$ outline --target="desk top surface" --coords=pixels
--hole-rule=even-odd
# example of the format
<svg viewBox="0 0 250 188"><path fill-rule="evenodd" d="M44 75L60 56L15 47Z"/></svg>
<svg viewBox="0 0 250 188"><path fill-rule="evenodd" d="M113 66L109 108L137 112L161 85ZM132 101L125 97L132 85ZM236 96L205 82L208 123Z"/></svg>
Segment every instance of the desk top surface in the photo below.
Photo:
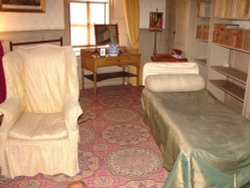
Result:
<svg viewBox="0 0 250 188"><path fill-rule="evenodd" d="M105 56L100 56L99 53L99 49L97 48L85 49L81 49L81 56L92 56L94 58L116 58L122 56L127 56L140 55L139 50L135 48L129 48L121 47L121 51L119 55L117 56L111 56L108 54Z"/></svg>

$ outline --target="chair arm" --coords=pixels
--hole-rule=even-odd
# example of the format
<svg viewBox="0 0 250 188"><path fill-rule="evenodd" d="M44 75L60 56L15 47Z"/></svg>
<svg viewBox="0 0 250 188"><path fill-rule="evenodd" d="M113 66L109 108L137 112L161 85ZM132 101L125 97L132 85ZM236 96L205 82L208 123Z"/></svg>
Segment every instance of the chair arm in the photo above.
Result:
<svg viewBox="0 0 250 188"><path fill-rule="evenodd" d="M82 108L81 108L79 103L76 99L72 97L73 98L68 98L64 103L63 111L65 119L65 124L66 122L67 129L70 133L72 131L76 131L78 130L77 123L78 117L83 113Z"/></svg>
<svg viewBox="0 0 250 188"><path fill-rule="evenodd" d="M20 114L23 112L24 108L24 107L20 100L16 98L7 98L4 102L0 104L0 114L3 114L4 116L0 130L3 131L6 129L12 128L11 127L15 121L19 118Z"/></svg>

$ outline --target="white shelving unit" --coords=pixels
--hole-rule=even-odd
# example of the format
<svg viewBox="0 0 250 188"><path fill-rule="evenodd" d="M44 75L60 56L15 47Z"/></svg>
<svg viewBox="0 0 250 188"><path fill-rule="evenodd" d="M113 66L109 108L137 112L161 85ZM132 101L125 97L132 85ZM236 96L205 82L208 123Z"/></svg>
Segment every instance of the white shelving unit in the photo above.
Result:
<svg viewBox="0 0 250 188"><path fill-rule="evenodd" d="M208 36L209 32L209 29L207 31L205 27L209 28L210 21L211 10L210 6L211 0L191 0L190 17L189 37L187 58L191 61L198 63L199 67L200 74L206 79L207 75L207 62L208 52L209 40ZM201 30L197 29L199 28L203 28Z"/></svg>
<svg viewBox="0 0 250 188"><path fill-rule="evenodd" d="M207 79L207 89L217 98L229 106L233 109L237 111L250 120L250 76L248 76L250 72L250 51L242 48L236 48L229 45L213 42L214 28L214 24L233 24L237 23L244 29L250 29L250 17L248 17L250 10L244 10L245 14L240 13L236 11L232 16L231 14L234 8L239 11L244 8L241 0L240 8L234 6L237 6L236 1L231 1L231 3L225 4L222 3L223 1L212 0L212 4L214 12L210 19L210 26L208 48ZM241 16L237 17L238 13ZM227 35L226 39L230 38ZM220 12L224 12L224 14Z"/></svg>
<svg viewBox="0 0 250 188"><path fill-rule="evenodd" d="M243 0L239 1L233 0L191 0L190 8L189 33L187 52L187 58L191 61L197 62L200 69L200 73L205 79L207 88L216 98L247 118L250 119L250 75L250 51L250 7L244 5L247 5L249 0ZM229 42L222 43L216 42L213 37L215 36L214 29L216 24L239 24L242 29L249 30L247 35L242 35L246 37L242 39L244 44L244 40L249 41L246 48L241 47L237 48L238 44L234 45L235 38L230 38L231 43ZM197 37L197 25L206 25L209 27L208 40L204 40L204 37ZM200 8L201 3L202 4L202 12Z"/></svg>

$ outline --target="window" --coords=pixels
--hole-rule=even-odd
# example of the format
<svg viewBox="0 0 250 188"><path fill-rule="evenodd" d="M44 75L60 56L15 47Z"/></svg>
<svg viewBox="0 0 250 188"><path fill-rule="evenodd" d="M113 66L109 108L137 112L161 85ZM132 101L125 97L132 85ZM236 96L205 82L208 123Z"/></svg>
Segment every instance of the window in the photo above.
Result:
<svg viewBox="0 0 250 188"><path fill-rule="evenodd" d="M110 21L109 14L109 0L71 0L70 3L70 29L71 45L74 47L79 47L90 46L95 45L95 41L94 24L109 24L109 19Z"/></svg>

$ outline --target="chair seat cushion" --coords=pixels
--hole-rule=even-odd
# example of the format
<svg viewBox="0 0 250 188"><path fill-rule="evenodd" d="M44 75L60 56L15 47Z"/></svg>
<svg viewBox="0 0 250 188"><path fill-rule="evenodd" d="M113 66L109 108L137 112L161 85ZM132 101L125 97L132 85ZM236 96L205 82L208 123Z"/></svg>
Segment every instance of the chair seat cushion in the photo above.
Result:
<svg viewBox="0 0 250 188"><path fill-rule="evenodd" d="M68 136L66 127L64 119L63 113L52 113L46 114L30 112L24 112L21 116L12 127L10 131L9 132L9 137L12 138L24 140L47 140L64 138Z"/></svg>

